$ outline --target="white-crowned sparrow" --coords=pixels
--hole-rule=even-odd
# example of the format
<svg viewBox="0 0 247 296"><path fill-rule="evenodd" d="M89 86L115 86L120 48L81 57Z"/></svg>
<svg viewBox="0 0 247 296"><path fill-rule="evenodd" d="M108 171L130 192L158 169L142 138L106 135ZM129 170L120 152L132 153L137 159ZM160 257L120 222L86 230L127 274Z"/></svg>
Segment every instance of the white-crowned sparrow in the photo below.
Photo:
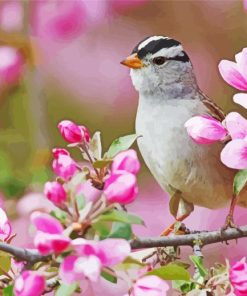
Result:
<svg viewBox="0 0 247 296"><path fill-rule="evenodd" d="M199 89L191 63L180 42L164 36L152 36L143 40L135 47L130 56L120 63L131 68L130 74L134 87L139 93L139 102L136 120L136 133L143 136L138 139L138 145L146 164L162 188L172 194L170 205L171 212L180 220L186 217L193 209L193 204L212 209L223 207L231 200L233 179L236 171L228 168L220 162L220 152L223 147L224 143L217 143L209 145L198 145L189 138L184 126L185 122L193 116L203 114L209 114L221 121L224 119L224 112ZM230 225L234 207L236 202L242 206L247 207L247 200L246 191L243 191L238 200L233 198L227 224Z"/></svg>

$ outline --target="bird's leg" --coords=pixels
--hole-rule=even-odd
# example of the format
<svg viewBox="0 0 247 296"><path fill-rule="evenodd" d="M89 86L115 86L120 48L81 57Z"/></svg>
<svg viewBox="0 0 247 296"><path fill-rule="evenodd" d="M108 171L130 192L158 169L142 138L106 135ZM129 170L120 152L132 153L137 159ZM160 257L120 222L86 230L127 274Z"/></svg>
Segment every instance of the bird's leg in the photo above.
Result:
<svg viewBox="0 0 247 296"><path fill-rule="evenodd" d="M226 230L228 228L234 228L238 229L238 225L237 227L234 223L233 214L234 216L234 211L238 198L238 196L237 195L233 195L231 201L230 209L225 221L225 225L223 226L223 230Z"/></svg>
<svg viewBox="0 0 247 296"><path fill-rule="evenodd" d="M161 233L161 236L167 236L173 231L175 226L177 222L181 222L185 220L189 215L190 214L186 214L182 215L180 217L176 218L176 221L167 228Z"/></svg>

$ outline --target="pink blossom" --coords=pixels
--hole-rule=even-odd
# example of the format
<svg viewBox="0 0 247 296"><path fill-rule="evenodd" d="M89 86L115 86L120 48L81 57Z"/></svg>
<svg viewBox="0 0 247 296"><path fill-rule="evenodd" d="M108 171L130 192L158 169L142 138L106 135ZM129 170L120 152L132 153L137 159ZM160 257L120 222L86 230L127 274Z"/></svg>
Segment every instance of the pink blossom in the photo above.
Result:
<svg viewBox="0 0 247 296"><path fill-rule="evenodd" d="M73 240L72 244L77 253L82 256L86 256L93 255L99 258L100 261L103 266L112 266L117 264L123 261L130 253L130 246L127 241L123 239L119 239L109 238L104 240L98 241L93 241L87 240L80 238Z"/></svg>
<svg viewBox="0 0 247 296"><path fill-rule="evenodd" d="M232 86L237 89L243 91L247 91L247 48L243 48L242 52L239 53L235 55L235 58L236 62L232 62L227 60L222 60L219 64L219 69L220 73L225 81ZM235 103L237 103L241 105L246 108L247 104L246 102L247 100L247 94L236 94L233 99Z"/></svg>
<svg viewBox="0 0 247 296"><path fill-rule="evenodd" d="M65 140L66 141L70 143L76 143L83 142L85 139L86 141L87 134L85 137L85 131L79 126L73 122L68 120L62 120L58 125L59 130L61 134Z"/></svg>
<svg viewBox="0 0 247 296"><path fill-rule="evenodd" d="M231 267L229 273L229 278L231 283L234 288L236 296L242 296L247 295L247 269L246 258L243 258L243 259L237 262L233 265Z"/></svg>
<svg viewBox="0 0 247 296"><path fill-rule="evenodd" d="M66 257L61 265L59 274L61 278L65 283L70 284L76 281L80 281L86 278L92 281L97 281L99 277L102 266L112 266L117 264L121 262L129 255L131 250L129 244L126 240L122 239L107 239L100 241L94 241L86 240L82 238L78 238L72 241L72 245L77 255L73 255Z"/></svg>
<svg viewBox="0 0 247 296"><path fill-rule="evenodd" d="M37 232L34 239L34 244L42 255L46 255L54 252L56 255L61 253L61 252L65 251L70 244L70 238L63 236L63 227L58 220L51 216L47 214L38 212L34 212L31 216L31 220L34 225L38 231Z"/></svg>
<svg viewBox="0 0 247 296"><path fill-rule="evenodd" d="M53 39L61 41L71 40L81 35L81 34L85 29L85 19L86 15L84 6L83 1L77 0L72 0L68 1L64 0L63 1L59 0L60 1L55 1L49 6L55 6L52 13L48 18L48 19L44 25L43 29L45 35Z"/></svg>
<svg viewBox="0 0 247 296"><path fill-rule="evenodd" d="M185 126L189 135L196 143L201 144L210 144L217 141L223 140L227 134L227 131L221 123L212 117L211 117L207 115L203 115L201 116L195 116L189 119L185 124Z"/></svg>
<svg viewBox="0 0 247 296"><path fill-rule="evenodd" d="M66 284L70 284L76 281L81 281L86 278L87 278L95 283L98 279L100 274L101 268L101 263L97 256L92 255L85 257L81 257L72 255L65 258L60 267L60 269L59 274L61 278Z"/></svg>
<svg viewBox="0 0 247 296"><path fill-rule="evenodd" d="M129 173L125 171L114 171L106 181L105 184L104 188L104 192L108 201L109 202L114 203L114 202L122 204L127 204L133 202L138 192L138 188L136 182L136 178L134 174Z"/></svg>
<svg viewBox="0 0 247 296"><path fill-rule="evenodd" d="M238 139L236 138L242 139L246 137L247 135L247 120L237 112L230 112L226 117L224 121L226 128L232 139Z"/></svg>
<svg viewBox="0 0 247 296"><path fill-rule="evenodd" d="M245 139L235 139L226 144L226 145L221 152L221 160L227 167L235 169L246 169L247 167L247 137L243 138Z"/></svg>
<svg viewBox="0 0 247 296"><path fill-rule="evenodd" d="M85 141L89 143L90 139L90 135L89 131L85 126L81 125L80 126L80 127L84 136Z"/></svg>
<svg viewBox="0 0 247 296"><path fill-rule="evenodd" d="M45 280L43 276L34 271L24 271L15 281L14 287L14 291L16 296L34 296L32 295L38 296L42 295L44 291L45 287Z"/></svg>
<svg viewBox="0 0 247 296"><path fill-rule="evenodd" d="M67 181L72 178L75 173L77 170L77 165L75 161L68 155L66 155L60 152L57 157L57 158L53 160L52 166L54 173Z"/></svg>
<svg viewBox="0 0 247 296"><path fill-rule="evenodd" d="M140 169L140 163L138 159L136 151L132 149L129 149L129 150L118 153L115 157L112 164L112 170L113 172L117 170L123 170L129 172L133 174L137 174Z"/></svg>
<svg viewBox="0 0 247 296"><path fill-rule="evenodd" d="M153 275L149 275L151 276L146 276L139 279L138 279L134 285L132 290L130 296L163 296L167 295L167 291L169 290L169 286L165 281L158 277Z"/></svg>
<svg viewBox="0 0 247 296"><path fill-rule="evenodd" d="M22 27L23 19L23 9L22 4L21 2L17 0L18 1L7 1L3 3L1 3L0 14L0 28L7 32L20 31Z"/></svg>
<svg viewBox="0 0 247 296"><path fill-rule="evenodd" d="M13 84L17 83L20 78L23 71L24 60L23 57L20 52L16 49L12 47L8 46L0 46L0 83L3 84Z"/></svg>
<svg viewBox="0 0 247 296"><path fill-rule="evenodd" d="M7 241L10 236L12 232L12 228L7 216L5 212L1 207L0 209L0 240L3 241Z"/></svg>
<svg viewBox="0 0 247 296"><path fill-rule="evenodd" d="M94 202L102 193L103 192L95 188L92 184L90 180L87 180L86 182L79 184L76 190L76 195L78 196L82 195L87 199L85 200L90 201Z"/></svg>
<svg viewBox="0 0 247 296"><path fill-rule="evenodd" d="M44 187L44 193L50 201L59 206L59 205L64 204L64 203L67 199L67 195L62 185L58 182L46 182L45 186Z"/></svg>

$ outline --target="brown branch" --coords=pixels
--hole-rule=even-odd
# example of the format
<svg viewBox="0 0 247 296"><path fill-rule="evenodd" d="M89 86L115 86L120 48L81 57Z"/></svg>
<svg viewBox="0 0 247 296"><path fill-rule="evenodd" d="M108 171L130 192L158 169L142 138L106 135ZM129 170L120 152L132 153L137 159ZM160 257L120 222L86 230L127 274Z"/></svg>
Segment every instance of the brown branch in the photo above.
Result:
<svg viewBox="0 0 247 296"><path fill-rule="evenodd" d="M37 262L41 262L39 261L45 262L49 261L50 257L51 256L44 256L40 254L39 253L37 250L33 249L26 249L18 247L8 244L0 242L0 250L8 253L12 255L17 259L20 261L25 261L31 264L35 264Z"/></svg>
<svg viewBox="0 0 247 296"><path fill-rule="evenodd" d="M176 235L168 237L155 237L137 238L130 241L132 249L151 248L155 247L178 246L194 246L195 242L199 242L203 246L219 242L226 242L230 240L247 237L247 224L246 226L242 226L237 229L233 228L228 229L223 231L220 230L207 232L205 231L200 232L186 235Z"/></svg>

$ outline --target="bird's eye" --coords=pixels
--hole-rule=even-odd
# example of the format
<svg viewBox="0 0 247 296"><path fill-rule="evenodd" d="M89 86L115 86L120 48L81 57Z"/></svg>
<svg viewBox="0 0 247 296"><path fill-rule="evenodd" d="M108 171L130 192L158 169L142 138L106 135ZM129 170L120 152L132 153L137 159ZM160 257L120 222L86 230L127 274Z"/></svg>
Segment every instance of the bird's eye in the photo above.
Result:
<svg viewBox="0 0 247 296"><path fill-rule="evenodd" d="M161 57L156 57L153 59L153 63L157 65L161 65L164 64L165 60L166 61L165 57L159 56Z"/></svg>

